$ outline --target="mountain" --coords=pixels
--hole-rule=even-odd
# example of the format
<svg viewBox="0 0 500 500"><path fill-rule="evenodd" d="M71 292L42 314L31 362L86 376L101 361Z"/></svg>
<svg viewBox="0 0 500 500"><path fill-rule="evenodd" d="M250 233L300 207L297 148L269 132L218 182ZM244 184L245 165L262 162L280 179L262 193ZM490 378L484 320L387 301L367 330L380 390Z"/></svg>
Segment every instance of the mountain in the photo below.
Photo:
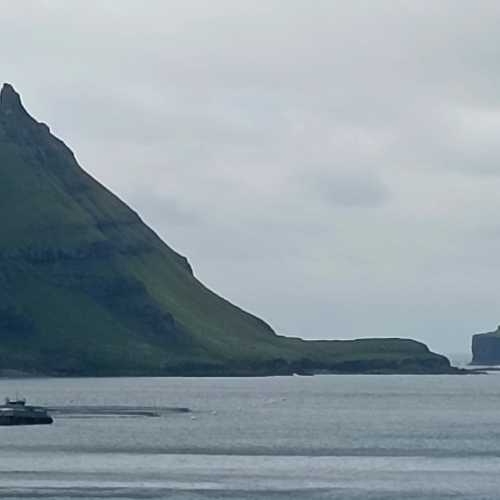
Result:
<svg viewBox="0 0 500 500"><path fill-rule="evenodd" d="M471 364L474 365L500 365L500 325L496 331L477 334L473 335L472 342L472 348L473 358Z"/></svg>
<svg viewBox="0 0 500 500"><path fill-rule="evenodd" d="M401 339L370 339L351 341L305 341L276 335L268 324L218 296L197 280L188 261L169 247L121 200L81 169L69 148L50 133L48 126L33 119L26 111L12 86L5 84L0 95L0 208L3 215L0 224L0 370L55 375L246 375L325 371L342 372L386 372L447 373L453 371L447 359L431 352L422 343Z"/></svg>

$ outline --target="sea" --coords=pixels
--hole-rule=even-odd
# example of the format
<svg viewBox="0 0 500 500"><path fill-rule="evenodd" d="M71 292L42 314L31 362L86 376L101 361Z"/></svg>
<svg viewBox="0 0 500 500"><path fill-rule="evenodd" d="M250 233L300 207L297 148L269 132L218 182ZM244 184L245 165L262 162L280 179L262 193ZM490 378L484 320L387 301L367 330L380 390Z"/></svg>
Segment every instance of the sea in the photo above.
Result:
<svg viewBox="0 0 500 500"><path fill-rule="evenodd" d="M168 499L191 500L214 499L246 499L438 500L442 499L491 500L500 498L500 374L493 372L487 375L450 376L404 375L338 375L306 377L233 378L134 378L0 379L0 396L22 394L29 402L53 408L54 425L26 427L0 427L0 499Z"/></svg>

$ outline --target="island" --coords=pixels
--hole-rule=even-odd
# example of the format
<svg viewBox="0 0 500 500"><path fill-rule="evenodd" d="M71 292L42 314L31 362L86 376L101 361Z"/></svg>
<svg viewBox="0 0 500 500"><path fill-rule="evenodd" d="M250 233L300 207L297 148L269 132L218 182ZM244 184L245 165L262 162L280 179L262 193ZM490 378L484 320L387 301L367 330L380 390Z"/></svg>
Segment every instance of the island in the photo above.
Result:
<svg viewBox="0 0 500 500"><path fill-rule="evenodd" d="M473 358L470 365L500 365L500 327L499 325L496 331L484 333L474 334L472 340L472 350Z"/></svg>
<svg viewBox="0 0 500 500"><path fill-rule="evenodd" d="M81 168L71 150L52 134L48 126L34 119L25 109L18 94L11 85L5 83L0 94L0 204L2 215L0 226L0 374L16 373L57 376L240 376L333 373L458 373L446 357L432 352L422 343L403 338L315 341L277 335L266 322L234 305L207 288L197 279L188 260L168 246L133 210Z"/></svg>

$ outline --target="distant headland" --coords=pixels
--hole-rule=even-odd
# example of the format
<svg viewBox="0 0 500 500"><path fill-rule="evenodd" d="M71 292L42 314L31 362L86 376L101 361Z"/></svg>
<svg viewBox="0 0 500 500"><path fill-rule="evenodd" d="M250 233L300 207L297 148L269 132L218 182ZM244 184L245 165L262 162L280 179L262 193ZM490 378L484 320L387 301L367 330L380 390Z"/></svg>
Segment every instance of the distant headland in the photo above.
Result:
<svg viewBox="0 0 500 500"><path fill-rule="evenodd" d="M495 331L484 333L475 334L472 339L472 351L473 357L471 365L500 365L500 326Z"/></svg>

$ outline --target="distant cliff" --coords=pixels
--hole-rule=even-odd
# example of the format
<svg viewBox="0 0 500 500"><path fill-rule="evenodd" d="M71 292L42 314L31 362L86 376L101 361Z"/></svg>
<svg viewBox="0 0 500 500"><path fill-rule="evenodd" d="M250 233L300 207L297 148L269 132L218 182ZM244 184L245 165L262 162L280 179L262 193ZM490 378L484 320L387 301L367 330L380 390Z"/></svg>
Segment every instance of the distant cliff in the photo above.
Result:
<svg viewBox="0 0 500 500"><path fill-rule="evenodd" d="M473 358L471 364L480 365L500 365L500 325L496 331L478 334L474 335L472 339L472 350Z"/></svg>
<svg viewBox="0 0 500 500"><path fill-rule="evenodd" d="M370 339L351 341L307 341L279 336L263 321L237 307L208 289L196 279L187 260L167 245L122 201L82 170L70 149L51 133L48 126L33 119L26 111L17 92L5 84L0 94L0 340L0 374L16 371L54 375L261 375L328 372L351 373L450 373L454 371L445 357L433 353L422 343L403 339Z"/></svg>

